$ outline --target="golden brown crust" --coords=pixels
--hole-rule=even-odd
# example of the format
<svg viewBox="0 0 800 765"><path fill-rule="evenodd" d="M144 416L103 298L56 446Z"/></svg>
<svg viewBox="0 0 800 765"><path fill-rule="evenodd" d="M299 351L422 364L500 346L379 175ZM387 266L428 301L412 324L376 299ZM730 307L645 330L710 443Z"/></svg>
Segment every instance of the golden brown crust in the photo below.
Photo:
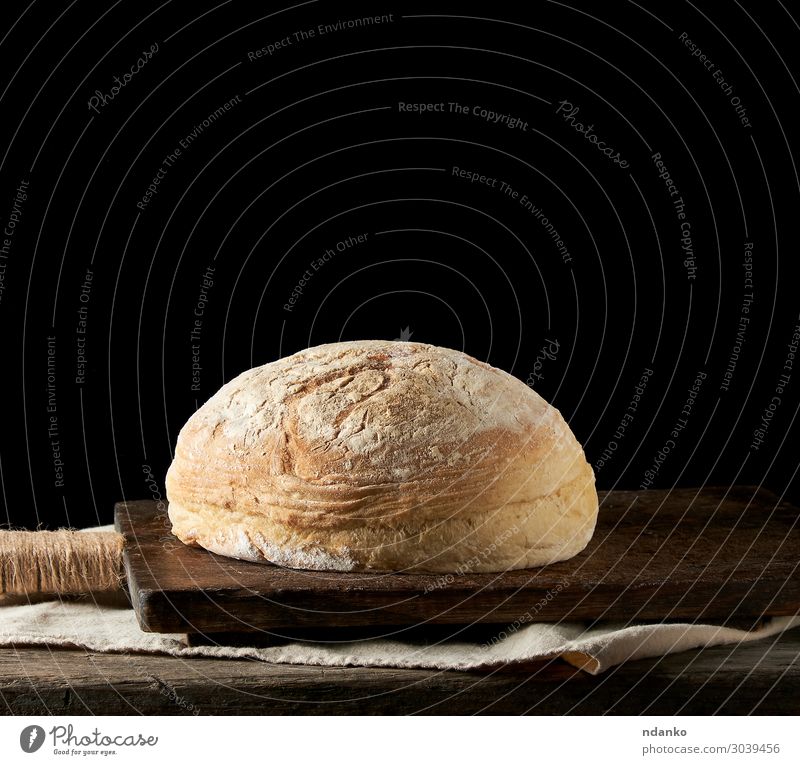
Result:
<svg viewBox="0 0 800 765"><path fill-rule="evenodd" d="M559 412L518 379L457 351L416 343L364 340L318 346L246 372L229 382L189 419L179 435L175 457L166 479L173 531L182 541L245 560L266 560L292 567L325 570L362 570L495 571L539 565L569 558L585 547L593 531L598 508L593 475L580 447Z"/></svg>

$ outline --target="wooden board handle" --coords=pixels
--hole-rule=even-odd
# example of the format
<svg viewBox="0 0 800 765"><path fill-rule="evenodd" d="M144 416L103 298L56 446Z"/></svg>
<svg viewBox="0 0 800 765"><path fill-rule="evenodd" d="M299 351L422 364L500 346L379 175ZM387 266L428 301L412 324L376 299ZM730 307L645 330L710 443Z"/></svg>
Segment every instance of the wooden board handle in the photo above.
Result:
<svg viewBox="0 0 800 765"><path fill-rule="evenodd" d="M114 531L82 532L61 530L57 531L0 531L0 594L30 595L35 594L76 594L120 589L123 581L123 536Z"/></svg>

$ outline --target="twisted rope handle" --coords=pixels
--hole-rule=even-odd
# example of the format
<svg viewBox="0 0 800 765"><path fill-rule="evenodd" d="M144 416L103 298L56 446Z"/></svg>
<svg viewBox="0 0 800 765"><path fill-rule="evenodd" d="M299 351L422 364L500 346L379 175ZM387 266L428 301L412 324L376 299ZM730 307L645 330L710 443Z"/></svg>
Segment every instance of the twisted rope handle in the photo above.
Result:
<svg viewBox="0 0 800 765"><path fill-rule="evenodd" d="M121 589L124 580L123 561L123 536L113 531L84 532L62 531L0 531L0 594L22 595L43 593L64 595Z"/></svg>

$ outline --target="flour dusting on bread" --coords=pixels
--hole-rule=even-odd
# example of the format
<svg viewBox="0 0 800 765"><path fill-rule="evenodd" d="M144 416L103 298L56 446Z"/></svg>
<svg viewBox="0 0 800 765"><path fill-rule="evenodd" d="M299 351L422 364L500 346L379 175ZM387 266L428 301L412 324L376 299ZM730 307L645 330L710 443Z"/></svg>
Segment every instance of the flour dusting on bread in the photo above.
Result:
<svg viewBox="0 0 800 765"><path fill-rule="evenodd" d="M584 548L592 533L598 512L594 476L580 446L558 411L517 378L457 351L419 343L391 341L357 341L318 346L245 372L225 385L192 416L181 431L166 482L174 533L181 539L233 557L313 570L405 570L452 571L478 556L475 570L495 571L543 564L570 557ZM513 523L519 533L503 536Z"/></svg>

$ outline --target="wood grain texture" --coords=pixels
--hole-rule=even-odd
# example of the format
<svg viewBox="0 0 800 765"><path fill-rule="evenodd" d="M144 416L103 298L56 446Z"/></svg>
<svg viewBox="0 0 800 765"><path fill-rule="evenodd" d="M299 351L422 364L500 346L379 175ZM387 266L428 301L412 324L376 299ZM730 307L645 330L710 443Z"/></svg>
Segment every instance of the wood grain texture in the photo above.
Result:
<svg viewBox="0 0 800 765"><path fill-rule="evenodd" d="M516 621L681 619L747 622L762 616L800 613L800 511L761 488L742 486L731 488L682 489L671 491L617 491L601 494L601 508L595 536L586 550L571 560L537 569L478 575L380 574L305 572L261 564L241 562L185 546L172 536L166 514L149 501L121 503L116 506L116 526L126 539L125 557L130 595L143 629L150 631L208 633L306 630L417 624L511 623Z"/></svg>
<svg viewBox="0 0 800 765"><path fill-rule="evenodd" d="M0 650L0 713L23 715L155 714L171 715L342 714L660 714L797 715L800 711L800 630L791 630L780 637L743 645L694 650L657 659L630 662L595 678L558 660L487 673L359 668L306 667L224 659L183 659L161 656L96 654L79 651L26 648Z"/></svg>

